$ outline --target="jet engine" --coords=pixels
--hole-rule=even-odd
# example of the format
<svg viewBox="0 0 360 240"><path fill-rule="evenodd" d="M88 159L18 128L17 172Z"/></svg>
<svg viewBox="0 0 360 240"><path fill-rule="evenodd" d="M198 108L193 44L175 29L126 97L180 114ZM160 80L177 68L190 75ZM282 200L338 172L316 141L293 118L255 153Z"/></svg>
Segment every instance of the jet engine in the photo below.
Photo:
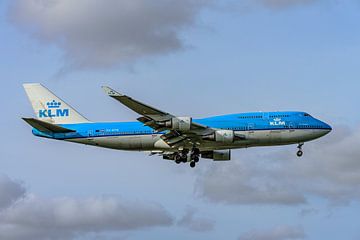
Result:
<svg viewBox="0 0 360 240"><path fill-rule="evenodd" d="M214 141L222 143L231 143L237 140L244 140L246 139L245 135L237 133L232 130L218 130L213 133L202 137L203 140L207 140Z"/></svg>
<svg viewBox="0 0 360 240"><path fill-rule="evenodd" d="M159 123L157 124L173 129L171 130L184 131L190 131L192 123L192 118L190 117L175 117L170 120L165 122Z"/></svg>
<svg viewBox="0 0 360 240"><path fill-rule="evenodd" d="M226 143L230 143L234 142L235 138L234 131L230 130L218 130L216 131L210 135L204 136L203 139L206 140L214 141L219 142Z"/></svg>
<svg viewBox="0 0 360 240"><path fill-rule="evenodd" d="M201 155L202 158L213 159L215 161L227 161L231 159L231 153L230 149L226 149L228 150L218 150L202 152Z"/></svg>

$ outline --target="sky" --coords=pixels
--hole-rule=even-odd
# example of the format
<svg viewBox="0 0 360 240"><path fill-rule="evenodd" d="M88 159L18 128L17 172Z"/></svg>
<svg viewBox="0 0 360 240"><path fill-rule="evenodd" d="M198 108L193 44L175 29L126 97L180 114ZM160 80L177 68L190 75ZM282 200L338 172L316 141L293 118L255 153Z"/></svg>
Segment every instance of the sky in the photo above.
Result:
<svg viewBox="0 0 360 240"><path fill-rule="evenodd" d="M33 239L79 240L86 239L233 239L237 240L360 239L360 148L359 80L360 72L360 0L157 0L109 0L105 1L87 0L0 0L0 73L2 85L0 97L1 114L0 125L3 136L0 141L0 239L12 240ZM269 147L232 150L232 160L228 162L201 161L195 169L140 152L118 151L38 138L31 134L31 129L20 117L33 117L33 111L21 86L26 82L41 82L92 121L134 121L139 116L102 93L101 86L106 85L158 108L179 116L202 117L241 112L291 110L305 111L333 126L332 133L321 139L304 144L304 156L300 159L296 157L296 146Z"/></svg>

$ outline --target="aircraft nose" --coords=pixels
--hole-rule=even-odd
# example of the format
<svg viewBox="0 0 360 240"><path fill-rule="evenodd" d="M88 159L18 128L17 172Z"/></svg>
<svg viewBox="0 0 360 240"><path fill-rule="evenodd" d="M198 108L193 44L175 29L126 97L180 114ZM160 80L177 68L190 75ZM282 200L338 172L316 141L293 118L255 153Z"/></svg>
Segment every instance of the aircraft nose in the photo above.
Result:
<svg viewBox="0 0 360 240"><path fill-rule="evenodd" d="M331 133L330 132L332 131L332 127L328 124L324 122L321 121L322 125L323 130L324 128L325 134Z"/></svg>

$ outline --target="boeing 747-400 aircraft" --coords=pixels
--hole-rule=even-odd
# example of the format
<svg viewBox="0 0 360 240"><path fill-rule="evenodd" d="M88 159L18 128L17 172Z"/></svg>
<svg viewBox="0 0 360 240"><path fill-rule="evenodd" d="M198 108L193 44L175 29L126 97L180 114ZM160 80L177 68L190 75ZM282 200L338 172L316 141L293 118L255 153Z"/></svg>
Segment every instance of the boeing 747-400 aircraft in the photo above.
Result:
<svg viewBox="0 0 360 240"><path fill-rule="evenodd" d="M31 83L23 85L35 112L36 118L22 118L33 127L32 133L36 136L114 149L144 151L160 155L165 159L172 160L178 164L189 162L191 167L195 167L200 157L220 161L230 160L231 149L253 147L298 144L297 156L301 157L303 154L302 147L304 143L321 137L329 133L333 129L329 125L304 112L295 111L287 112L265 112L243 113L195 119L191 117L180 117L157 109L118 92L108 87L103 87L105 93L140 115L137 122L91 122L81 115L74 109L39 83Z"/></svg>

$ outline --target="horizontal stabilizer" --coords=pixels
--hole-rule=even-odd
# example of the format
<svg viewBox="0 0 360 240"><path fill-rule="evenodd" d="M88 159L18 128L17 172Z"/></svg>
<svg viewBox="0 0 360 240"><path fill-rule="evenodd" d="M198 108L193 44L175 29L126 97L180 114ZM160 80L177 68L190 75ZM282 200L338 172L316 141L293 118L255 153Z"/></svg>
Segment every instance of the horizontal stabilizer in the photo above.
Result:
<svg viewBox="0 0 360 240"><path fill-rule="evenodd" d="M74 130L68 129L57 125L42 121L37 119L31 118L23 118L23 120L36 129L42 132L58 133L62 133L77 132Z"/></svg>
<svg viewBox="0 0 360 240"><path fill-rule="evenodd" d="M68 104L58 97L48 89L39 83L25 83L23 85L27 95L34 110L37 119L50 123L57 124L85 123L89 121Z"/></svg>

